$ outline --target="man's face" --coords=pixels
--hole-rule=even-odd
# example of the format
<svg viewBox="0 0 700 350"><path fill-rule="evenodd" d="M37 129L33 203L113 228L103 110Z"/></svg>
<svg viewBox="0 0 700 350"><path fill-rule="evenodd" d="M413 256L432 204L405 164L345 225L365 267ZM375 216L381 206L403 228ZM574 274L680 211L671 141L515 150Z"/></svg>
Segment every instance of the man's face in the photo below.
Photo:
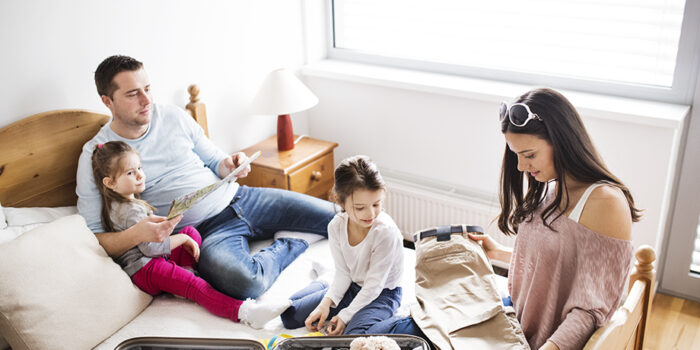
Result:
<svg viewBox="0 0 700 350"><path fill-rule="evenodd" d="M102 95L102 102L110 109L114 118L113 122L127 128L140 128L146 126L150 123L153 99L150 90L150 82L144 69L140 69L135 71L123 71L114 76L113 81L117 87L113 94L112 98Z"/></svg>

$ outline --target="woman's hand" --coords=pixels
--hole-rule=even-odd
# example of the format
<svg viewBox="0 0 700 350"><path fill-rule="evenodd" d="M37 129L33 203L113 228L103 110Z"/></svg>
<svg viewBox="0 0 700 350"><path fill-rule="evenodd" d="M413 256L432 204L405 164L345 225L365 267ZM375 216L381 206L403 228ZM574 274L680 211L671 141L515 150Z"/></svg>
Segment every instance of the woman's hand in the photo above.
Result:
<svg viewBox="0 0 700 350"><path fill-rule="evenodd" d="M331 301L327 298L323 298L321 302L308 316L305 321L305 325L308 330L313 331L319 331L323 329L326 320L329 314L330 310L330 305ZM314 322L318 322L317 325L314 325Z"/></svg>
<svg viewBox="0 0 700 350"><path fill-rule="evenodd" d="M330 326L328 331L328 335L331 336L338 335L342 335L346 327L346 325L336 314L330 321Z"/></svg>
<svg viewBox="0 0 700 350"><path fill-rule="evenodd" d="M478 234L468 233L468 236L473 240L480 243L487 255L490 259L502 261L508 263L510 260L512 253L510 249L503 246L492 239L489 235L485 234Z"/></svg>

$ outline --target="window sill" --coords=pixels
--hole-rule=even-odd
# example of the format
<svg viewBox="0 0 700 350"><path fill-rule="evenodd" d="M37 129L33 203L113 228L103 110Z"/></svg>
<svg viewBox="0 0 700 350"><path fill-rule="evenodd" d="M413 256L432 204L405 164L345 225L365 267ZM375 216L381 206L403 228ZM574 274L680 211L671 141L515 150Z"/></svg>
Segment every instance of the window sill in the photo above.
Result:
<svg viewBox="0 0 700 350"><path fill-rule="evenodd" d="M305 65L300 72L305 76L339 80L372 85L424 92L497 103L503 101L508 101L535 87L524 85L441 74L393 68L335 60L324 60ZM584 118L590 117L680 130L690 109L689 105L674 104L563 90L559 90L572 102Z"/></svg>

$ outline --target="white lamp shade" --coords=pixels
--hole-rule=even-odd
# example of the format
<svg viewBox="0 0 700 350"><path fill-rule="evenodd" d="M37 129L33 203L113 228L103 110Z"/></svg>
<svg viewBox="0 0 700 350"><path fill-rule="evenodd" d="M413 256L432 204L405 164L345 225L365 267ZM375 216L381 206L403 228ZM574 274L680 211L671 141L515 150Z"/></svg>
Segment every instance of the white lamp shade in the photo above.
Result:
<svg viewBox="0 0 700 350"><path fill-rule="evenodd" d="M318 103L318 99L296 76L286 69L279 69L269 73L252 102L251 109L252 113L280 115L289 114L305 110L314 106Z"/></svg>

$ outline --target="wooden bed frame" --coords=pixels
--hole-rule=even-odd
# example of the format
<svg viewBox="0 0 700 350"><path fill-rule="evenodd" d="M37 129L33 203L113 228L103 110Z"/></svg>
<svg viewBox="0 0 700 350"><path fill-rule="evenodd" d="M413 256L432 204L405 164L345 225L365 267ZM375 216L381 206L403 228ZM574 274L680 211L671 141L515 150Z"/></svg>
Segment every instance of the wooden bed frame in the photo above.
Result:
<svg viewBox="0 0 700 350"><path fill-rule="evenodd" d="M76 205L75 181L78 160L83 144L93 137L101 127L109 121L110 117L106 115L82 110L61 110L37 114L11 124L0 129L0 203L7 207L51 207ZM614 349L642 349L647 322L655 289L655 271L652 265L655 259L655 253L651 247L643 246L636 251L636 263L630 277L629 292L624 305L620 306L610 321L592 335L585 348L589 350ZM196 85L191 85L188 89L190 101L186 108L208 136L208 132L205 106L198 98L199 90Z"/></svg>

